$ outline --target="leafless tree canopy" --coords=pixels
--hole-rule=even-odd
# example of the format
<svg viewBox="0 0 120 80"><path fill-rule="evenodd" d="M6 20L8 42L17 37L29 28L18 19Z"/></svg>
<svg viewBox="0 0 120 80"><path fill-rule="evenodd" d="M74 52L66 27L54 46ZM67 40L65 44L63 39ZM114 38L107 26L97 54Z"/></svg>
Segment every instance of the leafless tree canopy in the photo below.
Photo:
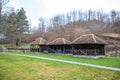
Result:
<svg viewBox="0 0 120 80"><path fill-rule="evenodd" d="M112 12L106 13L101 9L99 10L90 10L86 11L78 10L71 11L65 14L61 14L54 16L49 20L45 20L44 18L40 18L39 28L36 31L36 32L31 35L37 35L36 37L40 36L50 41L54 39L59 37L63 37L71 41L81 35L84 34L88 33L101 34L105 32L111 32L120 33L120 11L113 10L111 11Z"/></svg>

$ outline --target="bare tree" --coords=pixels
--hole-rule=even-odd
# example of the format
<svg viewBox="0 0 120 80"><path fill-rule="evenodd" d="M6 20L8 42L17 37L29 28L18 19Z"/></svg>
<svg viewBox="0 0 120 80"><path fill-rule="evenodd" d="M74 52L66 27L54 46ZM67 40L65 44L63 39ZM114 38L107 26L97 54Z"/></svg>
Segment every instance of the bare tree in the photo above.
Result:
<svg viewBox="0 0 120 80"><path fill-rule="evenodd" d="M114 10L111 11L111 16L112 24L114 24L116 19L116 11Z"/></svg>
<svg viewBox="0 0 120 80"><path fill-rule="evenodd" d="M78 19L81 23L82 22L84 17L83 18L83 13L80 9L78 12Z"/></svg>
<svg viewBox="0 0 120 80"><path fill-rule="evenodd" d="M1 19L2 15L2 11L4 7L9 1L10 0L0 0L0 31L1 29L0 34L2 30L2 23L1 25L2 20Z"/></svg>
<svg viewBox="0 0 120 80"><path fill-rule="evenodd" d="M66 14L66 23L68 24L72 21L71 14L70 12Z"/></svg>
<svg viewBox="0 0 120 80"><path fill-rule="evenodd" d="M45 32L45 19L41 17L39 20L40 24L39 22L39 27L41 27L43 32L44 30Z"/></svg>
<svg viewBox="0 0 120 80"><path fill-rule="evenodd" d="M3 30L4 32L3 28L2 23L2 11L4 7L9 1L10 0L0 0L0 38L2 34L3 36ZM2 37L1 39L2 44L3 42Z"/></svg>
<svg viewBox="0 0 120 80"><path fill-rule="evenodd" d="M71 18L72 16L72 22L76 22L78 20L77 17L77 10L75 10L70 13L72 13Z"/></svg>

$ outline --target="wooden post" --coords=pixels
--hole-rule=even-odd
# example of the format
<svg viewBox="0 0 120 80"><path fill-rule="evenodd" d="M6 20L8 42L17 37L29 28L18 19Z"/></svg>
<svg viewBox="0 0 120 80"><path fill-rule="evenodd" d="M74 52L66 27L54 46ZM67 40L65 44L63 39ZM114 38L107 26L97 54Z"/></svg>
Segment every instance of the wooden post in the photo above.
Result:
<svg viewBox="0 0 120 80"><path fill-rule="evenodd" d="M94 46L95 48L95 56L97 56L96 49L96 45Z"/></svg>
<svg viewBox="0 0 120 80"><path fill-rule="evenodd" d="M106 52L106 48L105 45L102 46L103 50L103 54L104 56Z"/></svg>
<svg viewBox="0 0 120 80"><path fill-rule="evenodd" d="M72 53L74 56L74 49L72 44Z"/></svg>
<svg viewBox="0 0 120 80"><path fill-rule="evenodd" d="M65 52L65 46L63 44L63 55Z"/></svg>
<svg viewBox="0 0 120 80"><path fill-rule="evenodd" d="M39 52L41 52L41 46L39 44Z"/></svg>

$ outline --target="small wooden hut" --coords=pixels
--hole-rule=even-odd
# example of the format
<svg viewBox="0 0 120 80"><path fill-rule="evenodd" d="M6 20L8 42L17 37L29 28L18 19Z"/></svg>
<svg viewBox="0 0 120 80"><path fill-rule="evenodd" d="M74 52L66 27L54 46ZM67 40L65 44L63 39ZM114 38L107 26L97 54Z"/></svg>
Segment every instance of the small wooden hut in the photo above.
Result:
<svg viewBox="0 0 120 80"><path fill-rule="evenodd" d="M106 42L93 34L85 34L87 35L83 35L79 37L72 42L72 51L73 55L85 55L88 56L86 55L92 56L96 56L105 55L105 50L104 49Z"/></svg>
<svg viewBox="0 0 120 80"><path fill-rule="evenodd" d="M47 48L46 43L47 45L47 41L41 37L39 37L35 39L30 45L30 50L33 52L44 52Z"/></svg>
<svg viewBox="0 0 120 80"><path fill-rule="evenodd" d="M72 43L64 38L58 38L48 43L49 48L49 52L52 53L71 53L71 47L70 43Z"/></svg>

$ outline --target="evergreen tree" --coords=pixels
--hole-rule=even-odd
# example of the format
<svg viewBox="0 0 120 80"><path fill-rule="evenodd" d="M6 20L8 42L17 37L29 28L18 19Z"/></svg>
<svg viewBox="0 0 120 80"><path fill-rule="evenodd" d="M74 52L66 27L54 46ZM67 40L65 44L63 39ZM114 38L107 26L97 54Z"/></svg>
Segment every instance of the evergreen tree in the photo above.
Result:
<svg viewBox="0 0 120 80"><path fill-rule="evenodd" d="M29 31L29 25L26 14L24 13L26 13L24 9L22 8L20 9L18 9L17 12L13 12L9 14L6 21L7 21L6 27L6 31L5 29L6 33L5 36L11 38L12 38L12 42L13 42L18 46L22 39L22 37L25 33Z"/></svg>
<svg viewBox="0 0 120 80"><path fill-rule="evenodd" d="M22 7L19 11L18 9L17 11L16 15L17 13L16 19L17 17L17 26L19 34L24 34L24 33L29 31L29 27L27 26L29 26L26 14L24 13L26 13L24 9Z"/></svg>

